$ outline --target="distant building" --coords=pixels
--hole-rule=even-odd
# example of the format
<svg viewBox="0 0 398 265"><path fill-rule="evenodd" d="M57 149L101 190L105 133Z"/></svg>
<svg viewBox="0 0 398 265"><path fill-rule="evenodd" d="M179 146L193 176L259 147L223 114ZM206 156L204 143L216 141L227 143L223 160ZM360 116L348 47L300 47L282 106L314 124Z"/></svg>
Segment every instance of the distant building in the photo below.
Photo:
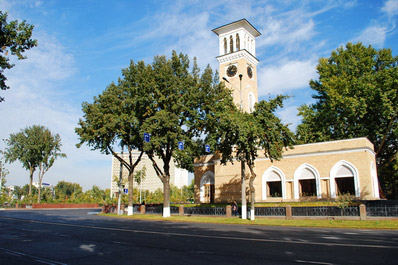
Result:
<svg viewBox="0 0 398 265"><path fill-rule="evenodd" d="M145 153L141 158L141 160L135 169L135 172L142 169L144 166L146 169L146 176L141 185L141 190L148 190L151 192L153 192L159 188L163 190L163 184L157 175L154 169L151 161ZM183 169L177 168L173 162L173 159L170 168L170 184L180 188L184 186L188 186L188 171ZM119 180L120 170L120 162L114 157L112 157L111 187L111 194L115 195L119 189L115 180ZM126 168L123 168L122 172L123 174L123 179L128 179L128 172ZM133 160L136 160L141 152L135 151L133 153ZM162 160L156 157L155 159L159 166L163 168L163 164ZM128 152L123 154L124 159L128 159ZM138 183L134 182L134 187L139 188ZM126 189L128 186L127 180L124 184Z"/></svg>

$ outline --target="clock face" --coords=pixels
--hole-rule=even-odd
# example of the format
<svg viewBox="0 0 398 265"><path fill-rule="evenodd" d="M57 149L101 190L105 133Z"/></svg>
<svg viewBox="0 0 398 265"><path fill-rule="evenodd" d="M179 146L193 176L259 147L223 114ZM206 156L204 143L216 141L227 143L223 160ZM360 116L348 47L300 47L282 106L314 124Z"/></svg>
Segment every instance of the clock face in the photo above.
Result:
<svg viewBox="0 0 398 265"><path fill-rule="evenodd" d="M230 77L232 77L236 75L237 71L237 67L234 65L230 65L227 69L227 75Z"/></svg>
<svg viewBox="0 0 398 265"><path fill-rule="evenodd" d="M253 74L252 68L249 66L247 68L247 73L249 78L252 78Z"/></svg>

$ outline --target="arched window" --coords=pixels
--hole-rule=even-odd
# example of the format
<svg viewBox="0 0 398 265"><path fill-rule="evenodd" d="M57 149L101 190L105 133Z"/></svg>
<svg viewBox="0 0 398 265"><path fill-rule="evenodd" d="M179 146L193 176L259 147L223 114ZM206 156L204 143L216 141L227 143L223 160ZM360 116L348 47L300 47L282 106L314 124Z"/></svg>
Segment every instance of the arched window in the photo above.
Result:
<svg viewBox="0 0 398 265"><path fill-rule="evenodd" d="M203 203L213 203L214 201L214 195L215 191L214 184L214 173L210 171L208 171L201 177L200 184L200 202Z"/></svg>
<svg viewBox="0 0 398 265"><path fill-rule="evenodd" d="M312 166L308 164L304 164L297 168L294 174L294 199L298 199L302 197L307 197L316 196L321 199L320 182L320 176L318 171Z"/></svg>
<svg viewBox="0 0 398 265"><path fill-rule="evenodd" d="M224 54L227 54L227 40L228 39L224 38Z"/></svg>
<svg viewBox="0 0 398 265"><path fill-rule="evenodd" d="M285 182L285 176L283 172L278 168L274 166L269 167L264 173L262 177L262 198L263 200L267 200L267 198L271 198L273 197L286 199Z"/></svg>
<svg viewBox="0 0 398 265"><path fill-rule="evenodd" d="M230 39L230 53L234 52L233 51L233 38L231 34Z"/></svg>
<svg viewBox="0 0 398 265"><path fill-rule="evenodd" d="M332 168L330 172L330 187L331 197L334 198L337 196L346 194L355 195L355 197L360 197L359 182L358 172L354 165L346 161L343 160L336 163Z"/></svg>
<svg viewBox="0 0 398 265"><path fill-rule="evenodd" d="M240 40L238 32L236 35L236 50L239 51L240 49Z"/></svg>

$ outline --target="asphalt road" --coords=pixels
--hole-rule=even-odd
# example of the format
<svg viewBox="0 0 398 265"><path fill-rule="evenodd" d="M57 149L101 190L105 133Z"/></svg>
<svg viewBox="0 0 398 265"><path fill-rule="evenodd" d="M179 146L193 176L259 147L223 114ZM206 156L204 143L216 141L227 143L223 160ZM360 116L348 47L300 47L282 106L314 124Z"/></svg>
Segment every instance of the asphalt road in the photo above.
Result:
<svg viewBox="0 0 398 265"><path fill-rule="evenodd" d="M0 212L0 264L318 264L398 264L398 231L380 230L367 230L300 228L207 224L199 224L119 219L93 215L91 210L11 210Z"/></svg>

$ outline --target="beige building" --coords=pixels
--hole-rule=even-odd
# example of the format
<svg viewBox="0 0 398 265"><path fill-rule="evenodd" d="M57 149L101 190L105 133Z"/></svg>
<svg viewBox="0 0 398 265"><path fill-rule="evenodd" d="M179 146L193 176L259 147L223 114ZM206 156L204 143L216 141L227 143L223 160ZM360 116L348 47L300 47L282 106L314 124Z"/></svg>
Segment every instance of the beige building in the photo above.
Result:
<svg viewBox="0 0 398 265"><path fill-rule="evenodd" d="M135 170L136 171L141 170L144 166L146 169L146 177L142 180L141 187L142 190L148 190L152 192L160 188L163 190L163 185L161 181L157 175L154 169L151 161L148 156L144 154L141 159ZM183 169L178 168L171 162L170 171L170 184L181 188L184 186L188 186L188 171ZM114 157L112 157L111 187L111 194L115 195L118 191L117 181L120 175L120 162ZM123 168L122 173L125 187L128 188L128 172L126 168ZM156 161L160 167L163 167L163 163L161 159L157 158L156 157ZM133 154L133 160L137 159L140 153L136 151ZM128 152L123 154L124 159L128 160ZM134 181L134 187L140 188L140 186Z"/></svg>
<svg viewBox="0 0 398 265"><path fill-rule="evenodd" d="M256 193L255 201L260 202L292 201L326 199L336 199L339 195L348 194L363 199L379 199L379 188L373 144L366 137L346 140L326 142L294 146L291 150L285 151L281 160L272 162L268 159L260 155L255 162L255 172L257 176L254 182ZM212 30L219 36L220 54L217 58L219 62L220 81L224 80L233 91L234 102L245 111L251 112L258 96L257 89L257 65L258 61L255 57L255 40L260 34L247 20L243 19ZM195 202L200 203L241 201L241 164L237 162L233 164L221 165L219 153L200 157L195 162Z"/></svg>

